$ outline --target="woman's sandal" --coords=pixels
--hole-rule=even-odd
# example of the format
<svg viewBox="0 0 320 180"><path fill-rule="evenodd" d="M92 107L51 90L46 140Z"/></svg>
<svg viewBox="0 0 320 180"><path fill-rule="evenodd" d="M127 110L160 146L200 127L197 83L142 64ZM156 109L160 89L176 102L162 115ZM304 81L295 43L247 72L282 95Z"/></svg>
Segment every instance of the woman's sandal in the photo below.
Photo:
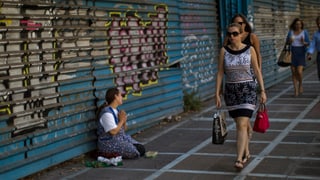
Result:
<svg viewBox="0 0 320 180"><path fill-rule="evenodd" d="M247 162L248 162L249 158L250 160L251 155L249 154L245 156L243 156L242 161L243 164Z"/></svg>
<svg viewBox="0 0 320 180"><path fill-rule="evenodd" d="M234 165L235 168L239 169L243 169L243 163L239 160L237 160Z"/></svg>

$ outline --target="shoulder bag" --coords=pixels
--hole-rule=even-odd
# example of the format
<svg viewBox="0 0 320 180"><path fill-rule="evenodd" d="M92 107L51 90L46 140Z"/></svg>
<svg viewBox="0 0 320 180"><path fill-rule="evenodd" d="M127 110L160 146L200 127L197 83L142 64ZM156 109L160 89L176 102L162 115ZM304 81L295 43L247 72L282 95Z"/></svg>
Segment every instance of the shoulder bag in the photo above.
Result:
<svg viewBox="0 0 320 180"><path fill-rule="evenodd" d="M288 44L286 44L281 52L281 53L278 59L277 64L281 67L286 67L291 65L291 55L292 57L291 53L292 55L291 50L291 46Z"/></svg>

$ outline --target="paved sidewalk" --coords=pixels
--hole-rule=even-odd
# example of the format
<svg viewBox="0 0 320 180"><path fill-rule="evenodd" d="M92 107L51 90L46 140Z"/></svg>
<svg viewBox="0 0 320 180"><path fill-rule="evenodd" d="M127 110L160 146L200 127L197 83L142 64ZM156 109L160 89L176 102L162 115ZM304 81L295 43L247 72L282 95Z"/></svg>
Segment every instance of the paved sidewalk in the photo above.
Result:
<svg viewBox="0 0 320 180"><path fill-rule="evenodd" d="M131 180L138 180L142 179L151 180L155 179L162 180L181 179L185 180L242 179L320 179L320 83L317 78L317 73L315 66L304 70L304 93L298 97L292 97L293 93L292 83L290 78L272 87L267 90L268 100L267 105L271 126L266 134L254 133L250 147L251 158L243 170L239 172L233 167L236 156L235 125L231 118L227 119L229 133L225 145L215 145L211 144L212 115L214 111L214 104L213 100L207 102L202 111L198 113L184 115L181 120L168 123L162 123L139 134L134 138L145 143L147 150L158 151L158 155L154 158L142 158L135 160L123 160L123 166L102 168L87 168L80 162L87 157L81 157L73 162L66 163L38 176L34 176L33 179L72 179L83 180L87 179L96 180L102 179ZM255 118L251 118L252 124Z"/></svg>

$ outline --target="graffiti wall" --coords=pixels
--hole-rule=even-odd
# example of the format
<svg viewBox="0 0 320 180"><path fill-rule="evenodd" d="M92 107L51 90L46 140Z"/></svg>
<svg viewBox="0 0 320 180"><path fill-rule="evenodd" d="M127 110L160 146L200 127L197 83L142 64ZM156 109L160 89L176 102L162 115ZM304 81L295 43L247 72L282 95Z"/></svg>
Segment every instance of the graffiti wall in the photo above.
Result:
<svg viewBox="0 0 320 180"><path fill-rule="evenodd" d="M193 91L199 93L199 97L202 99L213 96L214 92L209 90L215 87L214 81L216 72L216 65L219 49L220 51L220 44L218 39L217 16L217 4L212 1L206 1L204 0L200 3L196 3L200 1L183 1L180 5L182 9L180 17L181 33L183 36L183 40L181 54L184 59L181 63L181 66L183 73L182 79L184 87L184 91L189 92Z"/></svg>
<svg viewBox="0 0 320 180"><path fill-rule="evenodd" d="M171 1L95 1L72 0L68 1L56 0L16 0L0 2L0 97L0 179L16 179L38 171L92 150L96 148L95 120L97 108L103 103L106 90L111 87L119 87L126 101L122 107L128 112L128 121L129 133L135 133L151 126L167 117L181 113L183 109L183 96L185 91L203 91L200 98L204 99L213 96L215 65L218 47L216 4L209 0L193 1L189 0Z"/></svg>

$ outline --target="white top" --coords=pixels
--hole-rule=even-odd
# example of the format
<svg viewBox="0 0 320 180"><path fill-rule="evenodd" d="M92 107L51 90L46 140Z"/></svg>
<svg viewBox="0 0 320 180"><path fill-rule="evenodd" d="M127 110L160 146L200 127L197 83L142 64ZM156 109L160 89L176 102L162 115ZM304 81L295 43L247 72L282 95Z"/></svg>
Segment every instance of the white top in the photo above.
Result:
<svg viewBox="0 0 320 180"><path fill-rule="evenodd" d="M100 119L100 122L103 127L106 133L107 132L108 132L113 129L117 127L117 125L115 121L114 117L112 113L107 112L103 114ZM117 109L113 109L112 107L112 109L114 112L117 117L118 115L118 113Z"/></svg>
<svg viewBox="0 0 320 180"><path fill-rule="evenodd" d="M226 82L229 83L237 83L244 82L253 81L253 76L250 69L251 65L251 55L250 46L246 46L246 47L239 51L234 51L232 50L227 47L225 48L224 67L225 72L226 76Z"/></svg>
<svg viewBox="0 0 320 180"><path fill-rule="evenodd" d="M301 34L295 35L293 31L291 33L291 37L293 40L292 44L291 45L291 46L298 47L304 46L303 41L305 40L305 35L304 30L299 33ZM301 42L302 37L304 40L302 41Z"/></svg>

